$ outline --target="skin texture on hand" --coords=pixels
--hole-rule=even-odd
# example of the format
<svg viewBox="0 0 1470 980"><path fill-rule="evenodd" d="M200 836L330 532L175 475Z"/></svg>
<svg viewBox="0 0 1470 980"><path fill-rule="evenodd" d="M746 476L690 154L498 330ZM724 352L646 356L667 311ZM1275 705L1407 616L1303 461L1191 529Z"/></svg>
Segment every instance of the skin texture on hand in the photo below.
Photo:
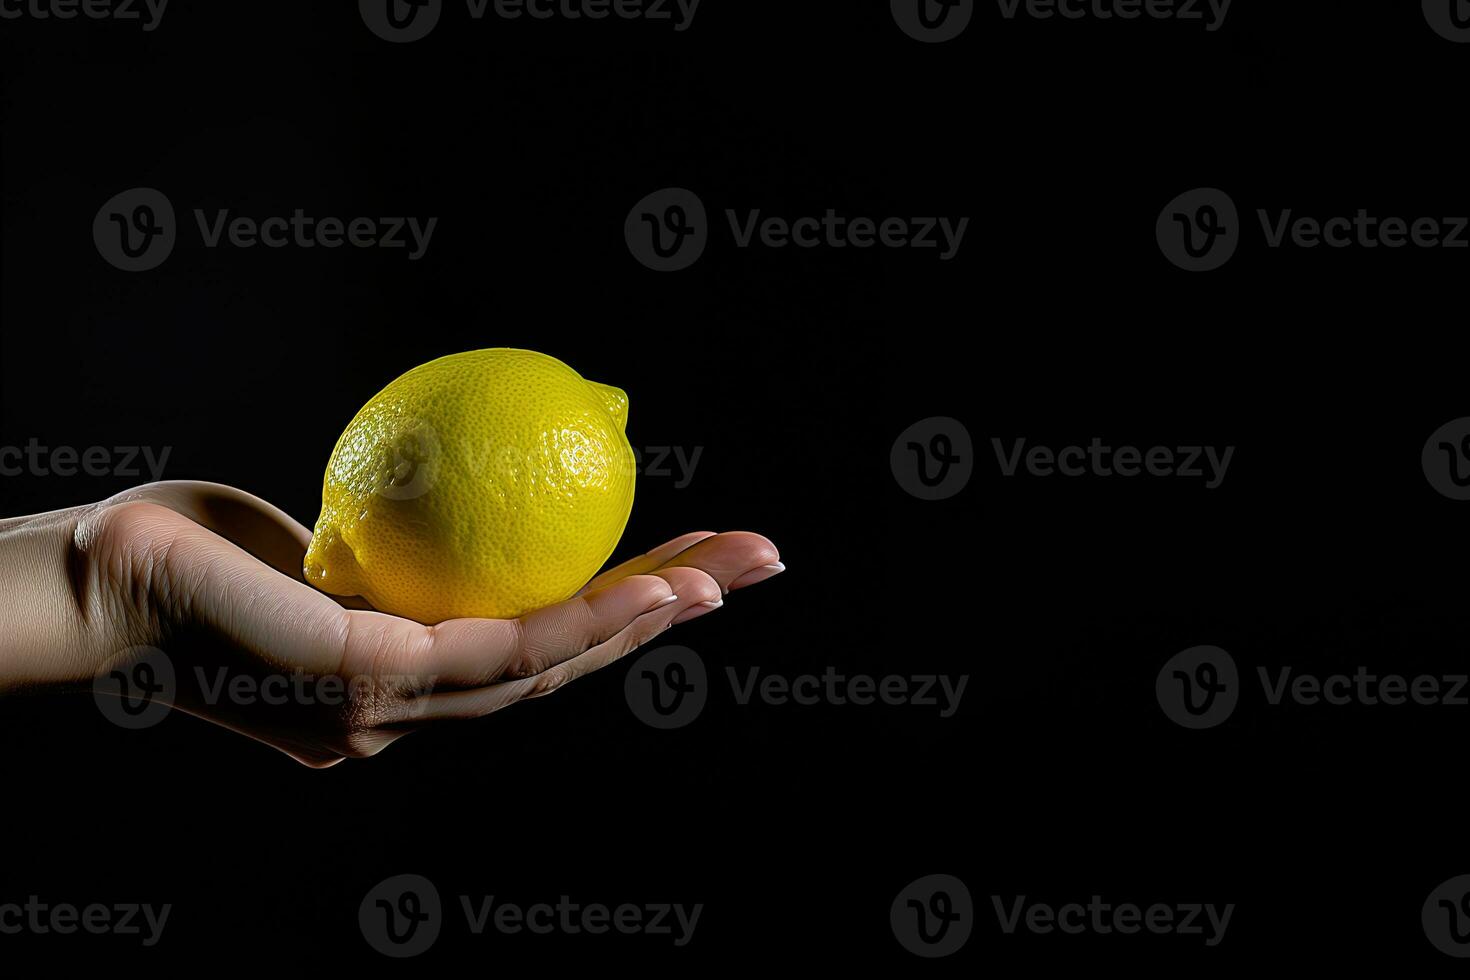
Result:
<svg viewBox="0 0 1470 980"><path fill-rule="evenodd" d="M671 627L719 608L725 594L769 578L784 569L773 543L752 532L691 532L598 576L573 598L511 620L461 619L427 626L320 593L302 580L300 568L311 531L268 503L232 487L198 482L167 482L140 487L98 504L0 522L0 616L8 634L0 651L0 692L88 685L100 670L140 647L162 650L176 669L175 707L273 745L304 764L320 767L374 754L410 730L441 721L479 717L524 699L539 697L612 662ZM339 679L354 694L344 699L284 698L270 702L224 697L209 678L281 680L282 676Z"/></svg>

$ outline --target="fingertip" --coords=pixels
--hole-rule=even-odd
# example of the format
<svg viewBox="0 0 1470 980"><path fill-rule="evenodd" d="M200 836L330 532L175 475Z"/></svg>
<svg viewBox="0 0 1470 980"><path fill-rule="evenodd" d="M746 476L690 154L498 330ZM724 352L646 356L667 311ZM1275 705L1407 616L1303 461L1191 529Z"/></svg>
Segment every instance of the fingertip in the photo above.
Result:
<svg viewBox="0 0 1470 980"><path fill-rule="evenodd" d="M786 570L785 564L779 561L775 561L754 568L744 573L731 582L729 586L730 591L751 586L780 574Z"/></svg>
<svg viewBox="0 0 1470 980"><path fill-rule="evenodd" d="M719 580L703 569L693 566L676 566L664 570L659 574L667 579L673 592L680 596L685 604L691 606L707 601L711 602L721 600L722 592Z"/></svg>

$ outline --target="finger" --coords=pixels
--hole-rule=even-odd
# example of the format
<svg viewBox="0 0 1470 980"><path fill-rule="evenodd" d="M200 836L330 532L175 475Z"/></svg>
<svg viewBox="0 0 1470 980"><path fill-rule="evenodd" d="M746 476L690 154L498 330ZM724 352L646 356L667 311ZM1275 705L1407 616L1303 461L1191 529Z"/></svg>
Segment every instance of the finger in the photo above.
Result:
<svg viewBox="0 0 1470 980"><path fill-rule="evenodd" d="M718 582L700 569L680 567L661 570L656 574L668 578L679 590L680 602L669 607L672 612L664 626L652 633L630 627L576 657L547 669L536 678L538 683L525 697L539 697L558 689L571 681L601 668L619 659L668 628L720 608L723 604Z"/></svg>
<svg viewBox="0 0 1470 980"><path fill-rule="evenodd" d="M658 576L636 575L602 588L535 611L514 620L454 619L432 628L432 642L421 659L422 669L437 674L439 688L478 688L500 680L528 677L580 654L618 632L639 616L679 602L668 581Z"/></svg>
<svg viewBox="0 0 1470 980"><path fill-rule="evenodd" d="M696 567L705 572L718 582L722 593L744 587L785 570L775 545L762 535L743 531L732 531L718 534L700 541L671 558L663 567Z"/></svg>
<svg viewBox="0 0 1470 980"><path fill-rule="evenodd" d="M312 535L310 530L270 503L235 487L200 481L164 481L129 490L111 499L108 504L141 501L155 503L179 513L253 555L272 568L299 581L303 580L302 561Z"/></svg>
<svg viewBox="0 0 1470 980"><path fill-rule="evenodd" d="M621 564L598 575L579 591L578 595L599 588L632 575L648 573L660 567L680 553L702 540L715 536L715 532L699 531L682 535L644 554Z"/></svg>
<svg viewBox="0 0 1470 980"><path fill-rule="evenodd" d="M668 579L655 575L633 575L611 585L522 617L524 642L518 656L506 671L509 677L525 677L543 672L607 640L643 614L674 606L681 610L694 598L680 595Z"/></svg>
<svg viewBox="0 0 1470 980"><path fill-rule="evenodd" d="M651 575L635 575L607 587L540 609L514 620L458 619L429 627L378 612L354 611L347 613L350 626L342 670L346 675L372 675L406 696L433 691L462 691L533 676L582 654L618 633L640 616L661 612L665 621L715 608L720 596L718 583L698 569L678 568Z"/></svg>
<svg viewBox="0 0 1470 980"><path fill-rule="evenodd" d="M432 693L426 696L403 702L396 707L394 717L383 722L384 727L412 727L433 722L479 718L509 706L529 696L538 682L538 678L532 677L519 680L492 684L478 689Z"/></svg>
<svg viewBox="0 0 1470 980"><path fill-rule="evenodd" d="M406 725L429 721L480 717L529 697L537 697L563 686L568 681L614 661L666 630L692 610L719 607L719 584L697 569L674 569L659 573L659 578L667 578L669 587L680 590L678 601L659 606L635 618L597 644L532 676L492 683L477 690L444 690L442 686L422 696L404 701L396 709L395 723Z"/></svg>
<svg viewBox="0 0 1470 980"><path fill-rule="evenodd" d="M435 721L479 718L536 694L547 687L546 673L489 684L480 688L464 690L434 690L423 696L402 701L395 706L393 719L385 724L396 726L410 726ZM669 624L668 616L658 609L635 619L603 644L629 634L645 637L655 636L667 629Z"/></svg>

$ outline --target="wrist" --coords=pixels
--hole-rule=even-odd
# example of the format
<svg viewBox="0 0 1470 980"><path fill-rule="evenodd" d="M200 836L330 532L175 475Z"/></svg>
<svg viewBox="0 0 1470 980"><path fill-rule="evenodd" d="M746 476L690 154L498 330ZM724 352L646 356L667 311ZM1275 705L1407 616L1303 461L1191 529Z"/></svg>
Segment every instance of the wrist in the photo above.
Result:
<svg viewBox="0 0 1470 980"><path fill-rule="evenodd" d="M0 525L0 620L5 626L0 646L0 693L66 688L90 684L95 672L120 650L146 641L146 632L138 627L146 618L135 614L136 603L119 581L97 537L87 537L96 527L93 520L105 505L93 505L9 520Z"/></svg>

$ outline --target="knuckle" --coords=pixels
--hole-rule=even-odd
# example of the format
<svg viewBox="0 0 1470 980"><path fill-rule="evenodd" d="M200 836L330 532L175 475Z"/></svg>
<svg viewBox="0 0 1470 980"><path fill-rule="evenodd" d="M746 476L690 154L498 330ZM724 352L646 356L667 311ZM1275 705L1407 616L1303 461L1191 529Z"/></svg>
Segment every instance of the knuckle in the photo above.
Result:
<svg viewBox="0 0 1470 980"><path fill-rule="evenodd" d="M512 649L516 652L504 670L506 676L513 679L526 678L539 673L545 669L549 661L541 643L534 639L534 633L528 627L524 617L514 620L515 632Z"/></svg>
<svg viewBox="0 0 1470 980"><path fill-rule="evenodd" d="M546 671L559 659L548 649L529 649L522 652L507 669L507 675L514 679L527 678L541 674Z"/></svg>
<svg viewBox="0 0 1470 980"><path fill-rule="evenodd" d="M684 605L707 601L718 601L722 595L722 590L718 581L702 569L686 568L676 589Z"/></svg>
<svg viewBox="0 0 1470 980"><path fill-rule="evenodd" d="M661 599L673 594L672 583L660 576L651 574L639 574L624 580L628 587L639 589L638 597L650 605L657 602Z"/></svg>
<svg viewBox="0 0 1470 980"><path fill-rule="evenodd" d="M172 511L147 500L121 499L95 505L79 518L71 534L72 574L81 576L75 587L99 607L97 611L145 634L156 635L164 621L178 612L186 603L194 584L179 578L169 559L182 520Z"/></svg>

